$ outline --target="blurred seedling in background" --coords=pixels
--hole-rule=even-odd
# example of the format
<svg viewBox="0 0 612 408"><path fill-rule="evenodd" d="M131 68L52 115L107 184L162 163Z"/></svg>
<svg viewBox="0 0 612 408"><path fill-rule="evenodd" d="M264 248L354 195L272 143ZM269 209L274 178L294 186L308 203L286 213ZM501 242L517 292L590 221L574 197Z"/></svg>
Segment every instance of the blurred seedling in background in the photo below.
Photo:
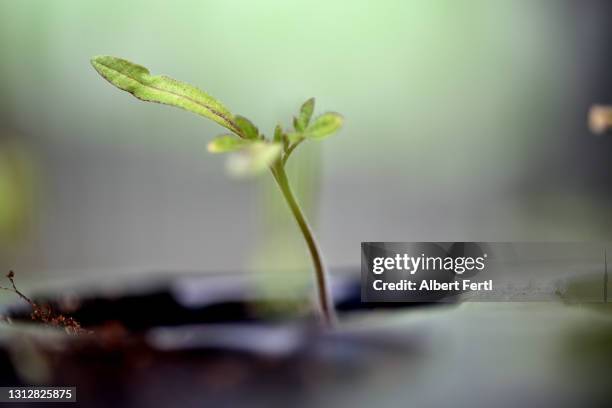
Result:
<svg viewBox="0 0 612 408"><path fill-rule="evenodd" d="M612 130L612 106L600 105L594 105L590 108L588 121L589 127L592 132L596 134L602 134L608 131ZM607 252L605 255L605 267L603 285L603 299L604 303L608 303L608 283Z"/></svg>
<svg viewBox="0 0 612 408"><path fill-rule="evenodd" d="M335 319L334 307L329 290L329 281L315 237L292 190L285 168L290 157L299 145L305 141L324 139L336 133L343 125L343 117L337 113L327 112L313 118L315 103L314 98L307 100L301 107L297 116L293 118L293 127L289 132L277 124L271 137L267 137L246 117L234 114L219 101L203 91L189 84L165 76L151 75L147 68L122 59L109 56L96 56L90 61L99 74L116 87L130 93L140 100L159 103L177 107L203 116L228 129L229 133L219 135L208 144L208 151L212 153L230 153L227 163L228 170L232 175L243 176L258 174L269 169L291 211L306 242L313 262L320 313L323 322L328 326L332 325Z"/></svg>
<svg viewBox="0 0 612 408"><path fill-rule="evenodd" d="M29 232L34 214L39 174L36 164L36 159L30 147L24 140L24 135L0 129L0 259L10 258L14 252L25 240Z"/></svg>
<svg viewBox="0 0 612 408"><path fill-rule="evenodd" d="M589 124L590 130L594 133L598 134L602 134L607 131L612 130L612 106L597 105L593 105L590 110L589 115Z"/></svg>

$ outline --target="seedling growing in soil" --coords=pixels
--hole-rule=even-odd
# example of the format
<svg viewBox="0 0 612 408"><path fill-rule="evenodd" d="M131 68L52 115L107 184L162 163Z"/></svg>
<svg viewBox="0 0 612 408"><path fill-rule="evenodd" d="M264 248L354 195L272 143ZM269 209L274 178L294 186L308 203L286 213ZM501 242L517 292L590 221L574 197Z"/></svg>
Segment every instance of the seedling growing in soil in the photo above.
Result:
<svg viewBox="0 0 612 408"><path fill-rule="evenodd" d="M334 134L342 127L343 119L341 115L331 112L324 113L313 119L315 101L312 97L302 105L299 114L293 118L293 130L285 131L279 124L275 127L272 137L268 138L246 117L234 114L219 101L196 87L165 76L151 75L147 68L122 59L109 56L96 56L90 61L99 74L116 87L130 93L140 100L159 103L177 107L198 114L215 122L231 132L216 137L208 145L208 151L212 153L232 153L228 160L228 169L235 174L254 174L269 169L292 213L307 244L314 267L319 305L323 322L330 326L334 321L334 307L330 296L328 279L316 240L300 206L296 200L288 179L285 167L291 155L300 144L309 140L321 140Z"/></svg>

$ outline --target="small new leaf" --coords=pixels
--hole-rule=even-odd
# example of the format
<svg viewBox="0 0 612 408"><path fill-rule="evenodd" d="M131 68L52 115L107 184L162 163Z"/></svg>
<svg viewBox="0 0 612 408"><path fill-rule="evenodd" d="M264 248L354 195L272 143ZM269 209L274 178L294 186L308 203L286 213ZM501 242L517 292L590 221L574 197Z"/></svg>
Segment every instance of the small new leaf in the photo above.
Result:
<svg viewBox="0 0 612 408"><path fill-rule="evenodd" d="M203 116L214 121L235 133L240 134L240 130L236 124L233 115L223 104L203 91L191 85L165 76L151 75L148 69L144 67L123 59L110 56L97 56L91 59L91 64L102 77L118 88L132 94L140 100L160 103L181 108Z"/></svg>
<svg viewBox="0 0 612 408"><path fill-rule="evenodd" d="M304 136L311 139L320 140L330 136L337 132L342 127L344 119L339 113L329 112L318 116L308 128L304 131Z"/></svg>
<svg viewBox="0 0 612 408"><path fill-rule="evenodd" d="M227 163L227 169L230 175L237 177L244 177L258 174L267 169L280 157L282 147L280 143L272 143L261 141L256 141L251 143L247 146L229 157Z"/></svg>
<svg viewBox="0 0 612 408"><path fill-rule="evenodd" d="M248 119L244 116L236 115L235 121L238 126L243 132L244 136L248 139L259 139L259 131L257 127Z"/></svg>
<svg viewBox="0 0 612 408"><path fill-rule="evenodd" d="M304 136L302 133L292 132L287 134L287 139L290 143L294 143L304 138Z"/></svg>
<svg viewBox="0 0 612 408"><path fill-rule="evenodd" d="M281 142L283 138L283 132L281 126L278 124L277 124L274 130L274 136L273 138L274 142Z"/></svg>
<svg viewBox="0 0 612 408"><path fill-rule="evenodd" d="M292 121L294 129L296 132L300 132L300 133L304 131L304 129L301 124L298 118L294 116Z"/></svg>
<svg viewBox="0 0 612 408"><path fill-rule="evenodd" d="M300 109L300 113L297 119L297 123L300 131L305 130L308 126L310 122L312 115L314 111L315 103L315 98L310 98L302 104Z"/></svg>
<svg viewBox="0 0 612 408"><path fill-rule="evenodd" d="M229 134L226 134L215 137L208 145L207 148L210 153L220 153L233 152L239 150L243 148L252 142L237 138L235 135Z"/></svg>

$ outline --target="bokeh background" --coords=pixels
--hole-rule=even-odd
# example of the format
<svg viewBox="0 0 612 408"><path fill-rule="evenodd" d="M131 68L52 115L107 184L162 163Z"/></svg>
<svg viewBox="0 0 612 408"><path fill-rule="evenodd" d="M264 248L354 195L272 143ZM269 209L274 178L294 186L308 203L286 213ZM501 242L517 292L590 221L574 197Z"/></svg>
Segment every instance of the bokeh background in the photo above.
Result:
<svg viewBox="0 0 612 408"><path fill-rule="evenodd" d="M89 65L91 55L107 54L125 57L159 72L195 84L220 98L235 112L248 116L269 134L277 121L286 125L303 100L316 95L319 112L332 109L346 115L346 127L337 137L303 147L291 172L315 224L328 263L333 266L357 266L360 241L463 241L600 240L612 238L612 174L609 163L612 139L589 134L585 119L591 103L612 103L610 1L338 1L314 0L299 2L275 1L0 1L0 11L0 266L30 278L122 271L171 270L224 271L297 268L305 248L269 180L234 181L226 177L223 157L208 155L205 144L222 128L188 112L138 101L106 84Z"/></svg>
<svg viewBox="0 0 612 408"><path fill-rule="evenodd" d="M268 135L278 121L287 126L301 103L315 95L319 111L332 110L345 114L346 126L340 134L321 143L305 143L295 156L289 173L313 222L329 266L358 269L361 241L599 241L612 239L612 137L592 135L587 128L587 112L592 103L612 104L612 2L604 0L493 0L433 1L379 0L237 1L182 0L164 1L0 0L0 275L13 268L23 292L71 284L76 277L95 281L158 272L292 271L280 282L262 279L263 285L311 282L305 247L270 178L236 181L225 175L224 157L207 154L206 144L223 129L200 117L174 108L141 102L107 84L88 64L93 55L108 54L130 59L158 72L195 84L219 98L235 112L253 119ZM609 406L612 333L609 308L538 304L465 303L454 307L366 313L346 322L385 339L388 329L402 332L418 346L416 352L393 355L392 361L361 371L353 348L338 350L350 374L320 373L326 387L301 393L299 398L336 406L376 405L475 406L587 406L599 389ZM18 302L8 292L0 302Z"/></svg>

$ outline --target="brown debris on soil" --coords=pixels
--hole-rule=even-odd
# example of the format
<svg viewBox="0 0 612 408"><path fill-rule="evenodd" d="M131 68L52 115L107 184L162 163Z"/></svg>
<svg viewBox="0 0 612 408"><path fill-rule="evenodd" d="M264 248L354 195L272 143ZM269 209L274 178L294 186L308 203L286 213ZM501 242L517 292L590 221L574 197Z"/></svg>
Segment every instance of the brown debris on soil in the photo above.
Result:
<svg viewBox="0 0 612 408"><path fill-rule="evenodd" d="M10 271L6 276L10 281L12 288L4 287L0 286L0 289L12 292L16 294L30 305L32 309L30 316L32 320L51 326L64 328L65 331L70 334L82 334L90 332L81 327L81 326L74 318L65 316L54 311L50 305L39 305L32 300L17 289L14 280L15 275L13 271Z"/></svg>

